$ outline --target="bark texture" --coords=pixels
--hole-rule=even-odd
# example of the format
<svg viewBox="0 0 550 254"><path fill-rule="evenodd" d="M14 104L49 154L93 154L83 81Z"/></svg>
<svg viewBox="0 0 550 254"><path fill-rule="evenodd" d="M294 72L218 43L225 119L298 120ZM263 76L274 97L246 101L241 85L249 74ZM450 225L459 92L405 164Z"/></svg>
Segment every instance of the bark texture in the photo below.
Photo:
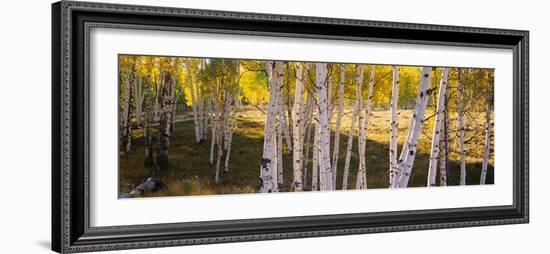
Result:
<svg viewBox="0 0 550 254"><path fill-rule="evenodd" d="M418 138L424 124L425 112L429 96L434 91L430 88L430 84L432 68L430 67L422 67L420 85L410 126L406 141L403 147L398 163L398 168L396 176L398 179L393 187L403 188L408 186L409 179L416 154Z"/></svg>
<svg viewBox="0 0 550 254"><path fill-rule="evenodd" d="M342 189L346 191L348 187L349 169L351 160L351 156L353 148L353 139L355 132L354 128L359 114L361 109L362 91L362 85L364 73L364 69L358 65L356 65L355 75L356 89L356 97L354 106L351 118L351 123L349 129L348 140L343 176L343 182Z"/></svg>
<svg viewBox="0 0 550 254"><path fill-rule="evenodd" d="M266 120L264 130L264 144L262 158L260 168L260 192L267 193L275 192L278 190L277 185L277 180L274 173L277 169L277 165L273 163L276 159L274 155L276 150L274 137L276 125L278 108L277 107L278 94L281 87L283 76L283 62L277 61L270 61L266 63L266 68L269 78L269 99Z"/></svg>
<svg viewBox="0 0 550 254"><path fill-rule="evenodd" d="M465 159L466 155L465 142L465 128L463 118L464 114L463 109L463 102L462 104L463 96L462 73L461 69L458 69L458 85L456 102L457 106L457 111L458 129L459 133L460 151L460 185L466 185L466 178L467 174L466 169L466 163Z"/></svg>
<svg viewBox="0 0 550 254"><path fill-rule="evenodd" d="M399 66L393 66L393 77L392 94L390 107L391 107L390 133L390 137L389 158L390 162L389 177L389 183L390 187L394 186L395 176L398 169L398 163L397 159L398 155L397 147L398 129L398 123L397 119L399 112L398 113L399 84Z"/></svg>
<svg viewBox="0 0 550 254"><path fill-rule="evenodd" d="M328 78L327 73L328 69L328 65L324 63L316 63L316 87L318 94L319 121L320 127L320 160L320 164L319 168L320 172L320 191L333 190L332 177L332 173L330 157L330 137L329 114L329 105L328 100L329 96L328 91Z"/></svg>
<svg viewBox="0 0 550 254"><path fill-rule="evenodd" d="M444 123L445 119L445 103L446 91L448 79L448 75L449 71L448 68L443 68L442 75L440 82L437 101L435 120L432 137L431 151L430 155L428 177L428 187L436 185L436 178L437 172L438 158L440 154L440 140L442 127Z"/></svg>
<svg viewBox="0 0 550 254"><path fill-rule="evenodd" d="M172 74L168 71L164 76L163 82L161 86L161 97L162 95L161 108L160 123L158 133L158 139L159 141L157 153L157 163L160 170L168 169L168 155L170 143L170 139L171 135L170 131L172 115L172 104L173 102L171 97L172 93L171 89L173 88L172 83Z"/></svg>
<svg viewBox="0 0 550 254"><path fill-rule="evenodd" d="M296 75L295 96L294 103L293 132L292 130L293 138L293 180L291 188L292 191L303 191L303 182L302 184L303 176L302 174L303 170L303 160L304 162L303 148L304 132L302 116L304 110L303 108L304 92L305 78L306 78L303 65L299 63L296 69Z"/></svg>

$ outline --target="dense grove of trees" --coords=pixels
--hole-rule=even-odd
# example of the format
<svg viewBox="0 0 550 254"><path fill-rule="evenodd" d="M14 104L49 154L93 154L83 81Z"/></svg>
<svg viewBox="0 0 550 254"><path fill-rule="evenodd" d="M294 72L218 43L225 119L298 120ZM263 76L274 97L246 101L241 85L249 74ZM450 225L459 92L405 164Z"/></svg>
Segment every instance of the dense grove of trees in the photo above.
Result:
<svg viewBox="0 0 550 254"><path fill-rule="evenodd" d="M177 120L177 111L192 111L192 122L194 126L194 141L197 146L208 146L210 151L208 163L212 166L212 178L216 184L220 182L220 171L240 170L231 166L233 134L238 126L238 116L247 110L259 111L265 118L263 129L263 150L257 160L259 167L259 192L277 192L281 189L294 191L311 190L337 190L337 177L342 176L341 189L367 189L367 144L373 111L387 111L389 116L387 137L389 143L388 188L407 188L414 165L419 139L422 135L430 137L431 145L428 172L427 186L447 185L448 157L456 153L460 161L460 185L466 184L466 160L470 155L465 145L474 137L485 134L480 184L485 184L492 145L493 71L485 69L392 66L388 65L346 64L243 60L136 56L122 55L119 59L120 93L120 150L123 155L132 150L133 130L142 128L145 142L144 165L159 172L170 168L170 154L174 152L170 144ZM398 119L401 110L413 110L407 133L399 133ZM292 175L284 175L283 148L290 151ZM485 122L484 130L476 129L470 120L483 118ZM358 169L350 170L352 155L358 155ZM351 172L357 172L355 186L349 183ZM406 137L399 151L398 138ZM286 177L292 180L290 186L284 186ZM422 132L425 126L430 126L431 133ZM343 151L339 149L341 143L347 148Z"/></svg>

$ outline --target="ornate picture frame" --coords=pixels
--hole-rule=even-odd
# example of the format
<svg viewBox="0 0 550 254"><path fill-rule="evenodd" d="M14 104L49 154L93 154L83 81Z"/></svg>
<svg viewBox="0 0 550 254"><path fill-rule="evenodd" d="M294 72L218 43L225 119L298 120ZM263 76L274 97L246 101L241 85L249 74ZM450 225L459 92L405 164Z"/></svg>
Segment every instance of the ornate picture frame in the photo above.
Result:
<svg viewBox="0 0 550 254"><path fill-rule="evenodd" d="M342 19L264 14L98 3L62 1L52 4L52 249L57 252L64 253L203 244L356 234L524 223L529 222L529 31L482 28ZM89 30L96 27L140 30L192 32L268 36L286 38L302 38L412 44L435 46L452 46L507 49L513 51L513 102L513 138L513 180L513 205L356 213L208 221L92 227L90 221L89 118L90 101L89 96Z"/></svg>

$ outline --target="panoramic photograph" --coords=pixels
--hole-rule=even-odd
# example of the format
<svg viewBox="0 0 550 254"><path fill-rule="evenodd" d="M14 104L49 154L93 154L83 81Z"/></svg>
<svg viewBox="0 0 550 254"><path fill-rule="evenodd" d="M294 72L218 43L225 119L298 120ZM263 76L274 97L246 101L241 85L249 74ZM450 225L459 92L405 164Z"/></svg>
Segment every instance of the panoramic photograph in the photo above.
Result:
<svg viewBox="0 0 550 254"><path fill-rule="evenodd" d="M119 198L124 198L316 191L336 191L419 187L432 188L455 186L494 184L494 69L434 66L410 66L363 63L336 63L166 56L133 55L119 54L118 59L119 130L118 182Z"/></svg>

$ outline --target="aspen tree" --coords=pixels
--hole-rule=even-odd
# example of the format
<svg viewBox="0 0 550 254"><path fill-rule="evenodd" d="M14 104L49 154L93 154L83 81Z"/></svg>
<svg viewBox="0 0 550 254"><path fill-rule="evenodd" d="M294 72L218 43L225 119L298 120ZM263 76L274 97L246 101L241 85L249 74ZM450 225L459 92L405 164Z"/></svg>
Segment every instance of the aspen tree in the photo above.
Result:
<svg viewBox="0 0 550 254"><path fill-rule="evenodd" d="M390 138L389 157L390 163L389 178L389 182L390 188L394 182L398 164L397 157L398 156L397 151L398 125L397 116L398 118L398 109L399 87L399 66L393 66L393 77L392 94L390 107L391 107L390 133Z"/></svg>
<svg viewBox="0 0 550 254"><path fill-rule="evenodd" d="M353 139L355 132L354 128L359 114L360 114L361 101L362 95L361 90L362 92L362 85L364 73L364 69L360 65L356 65L355 71L356 91L356 96L355 103L352 114L351 119L351 123L349 129L348 143L347 146L345 162L343 176L343 182L342 189L346 191L348 187L349 169L351 160L351 156L353 147Z"/></svg>
<svg viewBox="0 0 550 254"><path fill-rule="evenodd" d="M337 96L338 103L338 107L335 131L334 142L333 155L332 159L333 181L333 188L336 189L337 170L339 154L340 138L341 119L344 112L344 95L345 73L345 69L343 63L340 66L340 80L338 90L338 98Z"/></svg>
<svg viewBox="0 0 550 254"><path fill-rule="evenodd" d="M153 115L151 101L151 85L152 73L152 69L150 66L149 71L149 75L146 82L145 87L145 117L144 121L145 129L144 133L145 143L145 166L152 166L153 164L152 136L151 131L151 124L153 120Z"/></svg>
<svg viewBox="0 0 550 254"><path fill-rule="evenodd" d="M486 108L485 121L486 119L485 128L485 140L484 151L483 160L480 179L480 184L482 185L486 184L486 178L488 167L490 153L491 135L491 98L490 100L489 92L487 92L486 98L485 103L486 101ZM487 75L488 77L489 79L489 75Z"/></svg>
<svg viewBox="0 0 550 254"><path fill-rule="evenodd" d="M465 147L465 130L463 118L464 113L462 103L463 95L462 72L460 68L458 70L458 82L457 87L458 85L456 104L457 102L457 114L460 144L460 185L466 185L466 163L465 158L466 154Z"/></svg>
<svg viewBox="0 0 550 254"><path fill-rule="evenodd" d="M157 163L160 169L168 169L168 151L170 144L170 138L171 134L170 132L172 103L171 92L172 74L169 70L164 76L163 82L161 86L161 96L162 94L160 122L158 133L159 139L158 137L159 143L157 153ZM171 66L171 60L170 63Z"/></svg>
<svg viewBox="0 0 550 254"><path fill-rule="evenodd" d="M293 138L293 182L291 187L292 191L302 191L303 189L302 183L303 177L302 173L303 169L304 158L303 151L304 128L302 127L304 120L302 119L302 115L304 111L303 107L304 93L305 76L304 69L303 65L299 63L296 69L296 74L295 97L294 103L293 132L292 130Z"/></svg>
<svg viewBox="0 0 550 254"><path fill-rule="evenodd" d="M433 91L430 86L432 67L421 67L421 73L420 86L418 92L409 130L406 141L403 147L398 163L398 168L396 176L397 178L393 187L407 187L412 169L417 148L418 140L421 131L424 124L425 112L429 96Z"/></svg>
<svg viewBox="0 0 550 254"><path fill-rule="evenodd" d="M360 163L356 183L356 189L367 189L366 166L366 146L368 135L368 125L372 109L371 105L373 96L373 91L375 72L375 66L371 64L370 69L369 81L368 92L368 97L366 102L362 111L365 111L365 116L363 120L364 122L360 128L360 142L359 146L360 156Z"/></svg>
<svg viewBox="0 0 550 254"><path fill-rule="evenodd" d="M434 127L432 137L431 150L429 163L428 174L427 187L436 186L437 163L440 152L440 141L442 126L445 120L445 101L448 78L449 68L443 68L442 75L440 82L438 95L437 100L435 119Z"/></svg>
<svg viewBox="0 0 550 254"><path fill-rule="evenodd" d="M277 169L277 165L273 164L274 160L273 156L276 149L274 140L274 136L276 125L278 92L281 88L282 80L284 74L283 71L283 63L279 61L269 61L266 65L266 70L268 74L269 88L269 99L266 120L264 128L264 144L260 170L260 177L261 185L260 192L266 193L275 192L277 191L277 183L273 173Z"/></svg>
<svg viewBox="0 0 550 254"><path fill-rule="evenodd" d="M332 172L330 159L330 140L329 111L328 96L329 98L328 89L328 82L327 71L328 65L325 63L316 63L316 87L318 95L318 104L319 111L320 138L319 136L320 158L319 168L320 174L320 189L321 191L333 189L332 180Z"/></svg>

